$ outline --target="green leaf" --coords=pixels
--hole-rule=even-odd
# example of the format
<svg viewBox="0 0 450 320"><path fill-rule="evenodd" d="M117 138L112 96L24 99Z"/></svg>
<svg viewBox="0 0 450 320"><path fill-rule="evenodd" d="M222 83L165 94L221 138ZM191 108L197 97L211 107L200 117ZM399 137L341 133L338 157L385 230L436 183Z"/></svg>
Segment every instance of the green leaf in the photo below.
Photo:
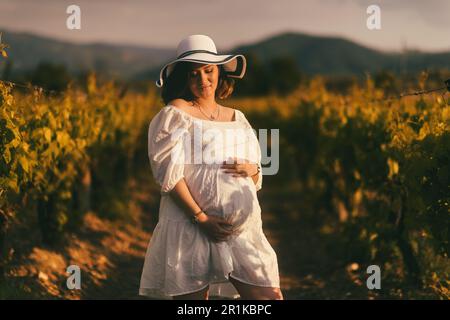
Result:
<svg viewBox="0 0 450 320"><path fill-rule="evenodd" d="M50 142L51 140L52 135L52 131L49 129L51 128L45 127L43 129L44 132L44 136L47 142Z"/></svg>
<svg viewBox="0 0 450 320"><path fill-rule="evenodd" d="M388 176L391 179L393 176L398 174L399 170L399 166L398 162L390 158L388 158L389 173Z"/></svg>
<svg viewBox="0 0 450 320"><path fill-rule="evenodd" d="M4 158L6 163L9 164L11 160L11 153L9 148L8 148L4 151L3 158Z"/></svg>
<svg viewBox="0 0 450 320"><path fill-rule="evenodd" d="M63 148L68 145L69 141L70 141L70 137L67 132L62 131L58 131L57 134L57 141L59 144L61 148Z"/></svg>
<svg viewBox="0 0 450 320"><path fill-rule="evenodd" d="M21 156L19 159L19 162L24 171L27 173L29 172L29 166L28 159L24 158L26 157Z"/></svg>
<svg viewBox="0 0 450 320"><path fill-rule="evenodd" d="M7 179L7 186L11 189L17 193L19 193L19 190L17 182L17 177L15 177Z"/></svg>

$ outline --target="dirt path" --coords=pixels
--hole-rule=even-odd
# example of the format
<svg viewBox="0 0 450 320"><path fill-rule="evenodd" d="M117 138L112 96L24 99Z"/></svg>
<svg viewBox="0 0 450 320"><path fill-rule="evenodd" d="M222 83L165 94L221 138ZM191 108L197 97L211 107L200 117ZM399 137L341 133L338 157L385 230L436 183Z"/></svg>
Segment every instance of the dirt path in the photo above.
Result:
<svg viewBox="0 0 450 320"><path fill-rule="evenodd" d="M307 204L309 199L304 199L284 193L266 189L259 195L263 214L263 227L268 238L277 253L279 264L282 290L286 299L372 299L376 297L376 293L367 289L362 271L359 265L355 263L348 265L343 262L336 247L335 234L325 227L325 225Z"/></svg>

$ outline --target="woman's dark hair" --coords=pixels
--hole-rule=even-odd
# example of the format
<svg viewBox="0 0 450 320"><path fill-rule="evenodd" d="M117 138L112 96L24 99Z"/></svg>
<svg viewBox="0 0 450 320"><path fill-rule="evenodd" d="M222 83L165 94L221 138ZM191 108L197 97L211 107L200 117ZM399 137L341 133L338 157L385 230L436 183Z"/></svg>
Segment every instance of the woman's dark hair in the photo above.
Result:
<svg viewBox="0 0 450 320"><path fill-rule="evenodd" d="M178 62L170 74L168 78L164 80L164 84L162 88L161 96L165 104L167 104L172 100L179 98L184 99L188 101L193 100L194 97L188 86L188 77L193 68L194 64L190 62ZM215 94L219 99L224 99L230 96L233 91L235 81L227 76L222 64L218 65L219 69L219 76L218 85Z"/></svg>

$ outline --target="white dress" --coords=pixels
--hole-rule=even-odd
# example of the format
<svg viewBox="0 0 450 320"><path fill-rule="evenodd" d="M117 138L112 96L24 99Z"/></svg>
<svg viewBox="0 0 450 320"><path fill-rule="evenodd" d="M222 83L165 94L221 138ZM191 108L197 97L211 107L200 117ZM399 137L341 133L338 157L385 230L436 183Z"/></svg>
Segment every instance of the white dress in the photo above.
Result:
<svg viewBox="0 0 450 320"><path fill-rule="evenodd" d="M262 229L261 212L256 192L262 187L262 174L260 172L256 186L250 177L234 177L220 168L222 161L235 157L261 164L261 152L257 138L244 114L238 110L235 111L235 121L222 122L199 119L168 104L150 122L148 134L148 151L153 176L161 186L161 198L159 212L159 219L149 243L141 277L139 294L159 298L170 298L175 295L192 293L210 285L210 295L227 298L240 297L228 279L229 276L248 284L266 287L279 287L279 278L277 256L264 234ZM168 193L184 177L193 198L208 215L218 215L230 219L239 232L224 242L217 243L210 241L207 237L174 202Z"/></svg>

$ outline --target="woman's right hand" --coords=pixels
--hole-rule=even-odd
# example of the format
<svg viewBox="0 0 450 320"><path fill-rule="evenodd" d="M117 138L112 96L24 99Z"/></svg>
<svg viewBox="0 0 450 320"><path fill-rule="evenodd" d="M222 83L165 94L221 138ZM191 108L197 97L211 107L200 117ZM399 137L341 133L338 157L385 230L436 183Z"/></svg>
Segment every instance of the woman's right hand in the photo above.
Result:
<svg viewBox="0 0 450 320"><path fill-rule="evenodd" d="M220 217L212 215L208 215L203 212L198 218L198 224L201 230L214 242L219 242L226 241L234 232L233 225L228 221Z"/></svg>

